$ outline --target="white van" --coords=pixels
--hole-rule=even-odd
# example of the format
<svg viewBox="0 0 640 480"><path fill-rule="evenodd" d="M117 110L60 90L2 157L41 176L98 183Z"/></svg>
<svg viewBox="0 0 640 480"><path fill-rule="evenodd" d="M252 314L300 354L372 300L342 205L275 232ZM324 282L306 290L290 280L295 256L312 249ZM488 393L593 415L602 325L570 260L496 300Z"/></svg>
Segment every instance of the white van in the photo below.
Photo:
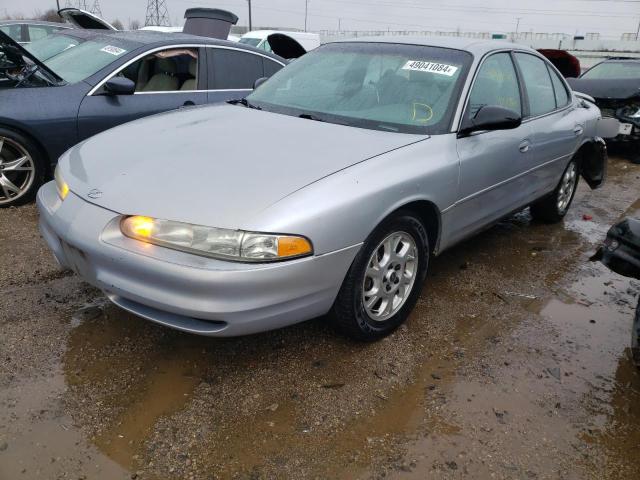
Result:
<svg viewBox="0 0 640 480"><path fill-rule="evenodd" d="M273 51L268 38L272 35L285 35L297 41L307 52L320 46L320 35L315 33L287 31L263 30L258 30L249 32L243 35L240 40L240 43L244 43L269 52Z"/></svg>

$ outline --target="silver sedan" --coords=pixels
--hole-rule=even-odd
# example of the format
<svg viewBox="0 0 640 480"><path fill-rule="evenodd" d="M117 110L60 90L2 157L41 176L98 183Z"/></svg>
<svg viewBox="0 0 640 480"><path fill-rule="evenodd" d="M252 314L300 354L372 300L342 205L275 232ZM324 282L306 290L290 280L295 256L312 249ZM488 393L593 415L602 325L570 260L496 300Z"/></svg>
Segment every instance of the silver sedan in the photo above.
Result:
<svg viewBox="0 0 640 480"><path fill-rule="evenodd" d="M115 304L146 319L184 331L211 336L243 335L281 327L326 314L346 333L358 339L373 340L388 334L407 318L421 292L431 257L520 209L530 206L533 218L547 222L560 222L569 208L581 175L593 189L605 182L607 150L598 135L599 108L574 94L553 66L533 50L509 43L456 39L374 39L328 43L286 67L241 101L228 105L192 108L153 116L112 129L74 147L61 157L55 179L41 188L38 195L42 233L59 262L105 292Z"/></svg>

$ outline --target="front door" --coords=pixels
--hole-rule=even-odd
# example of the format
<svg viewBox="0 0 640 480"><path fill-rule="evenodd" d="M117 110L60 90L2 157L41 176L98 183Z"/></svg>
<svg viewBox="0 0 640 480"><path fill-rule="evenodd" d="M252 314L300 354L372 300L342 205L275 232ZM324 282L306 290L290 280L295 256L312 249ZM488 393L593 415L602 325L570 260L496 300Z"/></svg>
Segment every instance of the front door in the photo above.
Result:
<svg viewBox="0 0 640 480"><path fill-rule="evenodd" d="M457 140L457 150L460 161L460 175L458 199L451 213L450 222L451 244L479 230L511 212L524 202L527 196L528 186L525 179L525 174L532 164L532 146L530 126L526 123L515 129L477 132ZM505 107L522 114L522 103L518 79L510 52L499 52L492 55L484 60L475 79L464 115L471 117L483 106L495 105Z"/></svg>
<svg viewBox="0 0 640 480"><path fill-rule="evenodd" d="M199 89L199 85L206 85L206 69L201 65L199 48L187 48L179 49L173 48L152 53L119 70L115 75L128 78L136 84L135 94L126 95L109 95L102 87L84 98L80 106L78 120L79 141L113 127L146 116L187 106L203 104L207 103L207 93Z"/></svg>

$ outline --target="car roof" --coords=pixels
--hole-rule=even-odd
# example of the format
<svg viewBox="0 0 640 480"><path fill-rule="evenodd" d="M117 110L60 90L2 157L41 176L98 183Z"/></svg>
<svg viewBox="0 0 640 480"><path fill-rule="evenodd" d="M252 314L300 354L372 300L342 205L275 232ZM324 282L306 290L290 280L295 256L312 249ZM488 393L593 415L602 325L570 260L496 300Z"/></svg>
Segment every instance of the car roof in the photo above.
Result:
<svg viewBox="0 0 640 480"><path fill-rule="evenodd" d="M386 43L427 46L447 48L462 50L467 51L473 54L480 55L496 50L505 49L514 49L525 50L535 52L535 50L528 46L506 41L460 37L434 36L373 36L371 37L362 37L340 40L331 43L355 42L372 43Z"/></svg>
<svg viewBox="0 0 640 480"><path fill-rule="evenodd" d="M35 20L0 20L0 25L8 25L19 24L36 25L51 26L66 29L72 29L75 27L67 23L55 22Z"/></svg>

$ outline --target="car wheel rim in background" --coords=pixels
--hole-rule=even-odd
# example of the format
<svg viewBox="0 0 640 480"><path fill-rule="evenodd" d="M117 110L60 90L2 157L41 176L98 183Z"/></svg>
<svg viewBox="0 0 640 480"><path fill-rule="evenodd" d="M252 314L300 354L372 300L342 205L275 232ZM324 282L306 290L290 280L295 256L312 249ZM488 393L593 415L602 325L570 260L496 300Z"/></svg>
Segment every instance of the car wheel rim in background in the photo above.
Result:
<svg viewBox="0 0 640 480"><path fill-rule="evenodd" d="M567 209L571 201L575 189L577 176L577 167L575 162L572 162L568 167L563 176L558 194L557 204L559 213L564 213Z"/></svg>
<svg viewBox="0 0 640 480"><path fill-rule="evenodd" d="M362 292L362 299L365 310L369 317L375 321L383 321L389 319L400 310L410 295L414 285L418 267L418 252L415 240L411 235L405 232L394 232L379 243L368 260L364 276Z"/></svg>
<svg viewBox="0 0 640 480"><path fill-rule="evenodd" d="M29 190L33 183L35 176L35 168L33 160L31 156L23 146L9 138L0 136L0 205L10 203L16 200L22 196Z"/></svg>

